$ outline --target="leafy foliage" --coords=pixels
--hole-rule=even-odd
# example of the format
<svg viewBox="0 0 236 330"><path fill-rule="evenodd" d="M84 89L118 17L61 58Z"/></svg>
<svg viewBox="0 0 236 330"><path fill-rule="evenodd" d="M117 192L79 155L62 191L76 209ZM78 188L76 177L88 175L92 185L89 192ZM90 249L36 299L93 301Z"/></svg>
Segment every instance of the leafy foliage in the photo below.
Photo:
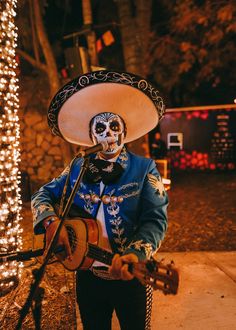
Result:
<svg viewBox="0 0 236 330"><path fill-rule="evenodd" d="M164 91L169 101L168 106L229 103L236 97L235 92L236 67L235 63L236 43L236 0L178 0L174 1L160 0L153 1L152 16L152 30L146 33L146 38L150 46L144 55L139 55L145 65L144 76L148 76L155 83L160 90ZM40 2L47 33L60 68L64 65L63 48L68 45L64 44L63 36L80 29L82 24L81 7L81 1L71 0L44 0ZM91 0L93 10L94 22L98 37L109 28L115 36L116 43L109 47L105 47L99 55L100 66L122 69L124 65L122 55L125 45L121 45L120 28L118 24L117 9L113 2L106 0ZM29 8L29 1L35 0L19 0L18 26L20 31L18 47L33 55L32 32ZM136 40L141 40L139 34L144 32L135 29ZM39 55L42 59L42 50Z"/></svg>
<svg viewBox="0 0 236 330"><path fill-rule="evenodd" d="M223 1L201 0L177 0L174 6L166 3L168 1L162 0L162 7L168 12L169 18L167 22L165 20L165 27L160 29L163 18L159 16L159 22L154 25L154 31L152 34L151 48L149 56L150 65L149 72L152 72L155 80L159 83L163 90L167 91L171 98L172 105L189 105L209 101L209 96L213 97L213 102L224 102L224 97L228 98L232 97L235 84L235 80L236 68L235 64L236 40L236 2L233 0Z"/></svg>

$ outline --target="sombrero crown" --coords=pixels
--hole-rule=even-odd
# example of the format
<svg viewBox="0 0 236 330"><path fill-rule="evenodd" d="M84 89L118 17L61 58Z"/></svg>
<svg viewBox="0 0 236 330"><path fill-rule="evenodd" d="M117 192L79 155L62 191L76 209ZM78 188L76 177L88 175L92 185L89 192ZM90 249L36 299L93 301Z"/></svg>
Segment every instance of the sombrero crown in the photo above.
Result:
<svg viewBox="0 0 236 330"><path fill-rule="evenodd" d="M125 143L135 140L142 136L154 128L163 116L165 111L163 100L158 91L150 83L138 76L133 74L102 70L84 74L74 79L61 88L54 97L50 105L48 112L48 122L53 134L60 136L69 142L80 145L89 146L93 144L90 138L89 131L89 127L91 119L98 114L104 112L111 112L119 115L124 120L127 130L127 134L125 139Z"/></svg>

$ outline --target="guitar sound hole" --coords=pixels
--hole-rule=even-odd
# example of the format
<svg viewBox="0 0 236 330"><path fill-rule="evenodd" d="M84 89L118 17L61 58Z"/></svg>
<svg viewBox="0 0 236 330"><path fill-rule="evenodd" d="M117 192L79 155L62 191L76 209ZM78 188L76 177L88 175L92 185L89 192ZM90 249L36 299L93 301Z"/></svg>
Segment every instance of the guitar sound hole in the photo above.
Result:
<svg viewBox="0 0 236 330"><path fill-rule="evenodd" d="M72 253L74 253L74 252L76 248L77 243L77 239L76 234L73 228L69 226L66 226L67 231L70 245Z"/></svg>

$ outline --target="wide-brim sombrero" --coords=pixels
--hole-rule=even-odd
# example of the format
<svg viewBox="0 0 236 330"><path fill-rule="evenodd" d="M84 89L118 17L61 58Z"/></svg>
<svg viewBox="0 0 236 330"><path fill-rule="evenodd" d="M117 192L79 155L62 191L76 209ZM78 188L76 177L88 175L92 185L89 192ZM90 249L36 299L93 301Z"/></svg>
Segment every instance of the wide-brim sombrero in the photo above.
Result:
<svg viewBox="0 0 236 330"><path fill-rule="evenodd" d="M152 130L163 116L165 111L164 102L158 91L148 82L144 79L136 75L124 72L118 72L102 70L84 74L74 79L61 88L54 97L50 105L48 112L48 122L53 134L60 136L70 143L86 146L91 146L93 143L90 138L89 131L89 125L92 118L98 114L104 112L111 112L117 114L122 117L126 125L127 130L127 134L124 142L127 143L137 139Z"/></svg>

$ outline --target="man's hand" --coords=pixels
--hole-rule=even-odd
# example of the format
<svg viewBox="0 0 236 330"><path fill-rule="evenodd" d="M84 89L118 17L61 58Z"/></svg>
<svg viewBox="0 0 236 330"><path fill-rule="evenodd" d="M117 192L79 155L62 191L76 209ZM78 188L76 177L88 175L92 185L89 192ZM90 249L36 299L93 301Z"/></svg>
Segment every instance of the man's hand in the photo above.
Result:
<svg viewBox="0 0 236 330"><path fill-rule="evenodd" d="M138 257L134 254L131 254L133 253L122 256L121 256L117 254L113 257L112 264L110 268L110 271L111 275L117 279L128 280L130 280L134 278L134 276L128 271L128 267L130 263L134 263L138 262Z"/></svg>
<svg viewBox="0 0 236 330"><path fill-rule="evenodd" d="M65 227L63 226L62 225L57 241L57 246L64 246L66 251L67 258L70 260L72 260L72 254L69 242L67 231ZM54 221L47 226L46 231L46 249L48 248L49 244L53 237L54 233L56 230L60 222L60 219L53 217L56 220ZM49 219L51 218L48 218L44 220L44 225Z"/></svg>

